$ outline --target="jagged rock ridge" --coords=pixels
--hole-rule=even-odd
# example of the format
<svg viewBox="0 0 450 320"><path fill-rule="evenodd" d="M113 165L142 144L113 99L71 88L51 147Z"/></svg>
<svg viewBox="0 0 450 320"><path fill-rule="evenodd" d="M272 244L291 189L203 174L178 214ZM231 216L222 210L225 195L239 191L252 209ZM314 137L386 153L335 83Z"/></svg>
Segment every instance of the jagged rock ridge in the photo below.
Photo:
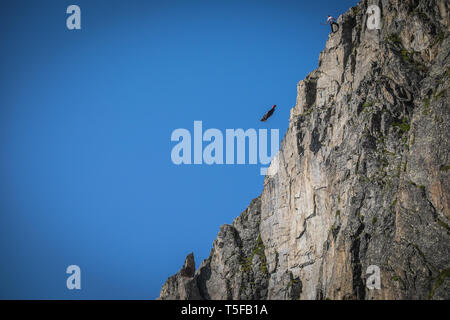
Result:
<svg viewBox="0 0 450 320"><path fill-rule="evenodd" d="M450 295L449 162L450 119L448 91L450 71L448 2L443 0L391 0L373 1L365 0L338 18L339 31L330 35L324 51L320 54L319 67L298 84L297 104L291 111L289 126L276 159L269 170L276 171L276 175L266 176L262 194L230 225L222 226L209 257L194 274L179 272L168 280L161 291L159 299L449 299ZM367 9L370 4L377 4L382 10L382 30L366 29ZM372 264L381 269L381 289L368 290L366 270Z"/></svg>

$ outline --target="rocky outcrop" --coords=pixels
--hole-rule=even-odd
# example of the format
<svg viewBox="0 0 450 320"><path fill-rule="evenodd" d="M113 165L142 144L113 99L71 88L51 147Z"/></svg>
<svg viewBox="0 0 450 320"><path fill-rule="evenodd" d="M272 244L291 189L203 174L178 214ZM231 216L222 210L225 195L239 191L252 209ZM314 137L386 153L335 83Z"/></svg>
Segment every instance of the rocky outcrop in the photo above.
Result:
<svg viewBox="0 0 450 320"><path fill-rule="evenodd" d="M161 291L161 298L182 299L194 296L205 299L450 299L450 223L449 196L450 184L449 143L450 139L449 80L450 72L448 3L443 0L418 1L393 0L373 1L365 0L338 18L339 31L330 35L324 51L320 54L319 67L299 83L297 103L291 110L289 127L281 145L280 151L269 169L273 174L266 176L262 194L230 225L222 226L209 257L191 277L180 279L180 274L170 278ZM376 3L382 10L382 27L379 31L366 29L367 7ZM366 285L370 265L379 266L381 274L381 288L369 290Z"/></svg>
<svg viewBox="0 0 450 320"><path fill-rule="evenodd" d="M203 262L194 276L195 265L192 252L186 259L185 266L175 275L169 278L161 290L160 299L185 299L182 297L191 297L191 299L267 299L268 273L264 246L259 232L261 217L261 200L258 198L253 200L247 209L229 225L222 226L212 248L209 258ZM190 272L186 273L186 264Z"/></svg>
<svg viewBox="0 0 450 320"><path fill-rule="evenodd" d="M167 299L174 300L196 300L203 299L199 292L196 281L194 278L195 272L195 262L193 253L190 253L186 258L183 266L178 273L170 277L162 287L159 299L163 300Z"/></svg>

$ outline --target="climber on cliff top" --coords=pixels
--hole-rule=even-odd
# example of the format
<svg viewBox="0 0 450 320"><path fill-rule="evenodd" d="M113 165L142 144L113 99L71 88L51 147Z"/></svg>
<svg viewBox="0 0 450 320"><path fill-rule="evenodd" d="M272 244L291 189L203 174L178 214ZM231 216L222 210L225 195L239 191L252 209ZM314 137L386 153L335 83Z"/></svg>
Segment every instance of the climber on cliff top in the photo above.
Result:
<svg viewBox="0 0 450 320"><path fill-rule="evenodd" d="M327 19L327 23L324 25L329 24L330 24L331 29L332 33L334 33L338 31L339 30L339 26L336 22L336 19L333 17L329 15L328 15ZM337 29L335 30L334 31L333 25L336 25Z"/></svg>

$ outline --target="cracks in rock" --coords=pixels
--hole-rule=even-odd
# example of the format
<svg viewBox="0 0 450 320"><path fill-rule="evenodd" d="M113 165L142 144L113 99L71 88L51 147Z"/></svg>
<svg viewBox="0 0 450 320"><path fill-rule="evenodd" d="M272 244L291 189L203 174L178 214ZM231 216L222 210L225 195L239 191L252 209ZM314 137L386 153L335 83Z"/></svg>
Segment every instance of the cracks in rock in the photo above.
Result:
<svg viewBox="0 0 450 320"><path fill-rule="evenodd" d="M305 221L314 217L317 215L317 211L316 196L317 195L313 194L313 213L305 218Z"/></svg>
<svg viewBox="0 0 450 320"><path fill-rule="evenodd" d="M279 265L279 254L277 250L275 250L275 265L273 271L270 273L276 273L277 270Z"/></svg>
<svg viewBox="0 0 450 320"><path fill-rule="evenodd" d="M351 237L351 244L350 251L351 257L352 279L353 294L356 299L365 299L365 288L362 273L361 252L363 248L361 246L361 235L365 229L365 225L362 218L360 216L360 211L364 204L365 197L365 193L362 193L362 197L359 201L359 206L356 208L355 213L357 215L359 223L358 227L356 231Z"/></svg>
<svg viewBox="0 0 450 320"><path fill-rule="evenodd" d="M430 206L432 215L433 215L434 220L437 224L445 229L446 229L447 234L450 235L450 229L448 225L448 224L443 221L442 220L436 208L428 197L424 188L422 189L423 195L424 197L429 206Z"/></svg>
<svg viewBox="0 0 450 320"><path fill-rule="evenodd" d="M289 204L289 210L292 211L291 204L292 200L291 202L292 196L292 181L293 180L289 179L289 200L288 198ZM295 195L294 197L294 202L295 200Z"/></svg>
<svg viewBox="0 0 450 320"><path fill-rule="evenodd" d="M364 223L361 222L355 234L352 238L352 242L350 250L351 256L352 273L352 277L353 283L352 282L353 290L353 294L356 299L361 299L361 300L365 299L365 288L364 283L362 277L362 267L360 253L361 247L361 243L360 236L364 230L365 226Z"/></svg>
<svg viewBox="0 0 450 320"><path fill-rule="evenodd" d="M295 238L298 240L306 233L307 221L306 217L303 223L303 228L302 232Z"/></svg>
<svg viewBox="0 0 450 320"><path fill-rule="evenodd" d="M317 127L315 127L312 132L311 135L311 140L309 148L314 154L315 155L316 155L318 151L322 148L322 144L320 139L320 135L318 131Z"/></svg>
<svg viewBox="0 0 450 320"><path fill-rule="evenodd" d="M314 264L317 261L313 259L311 260L310 260L306 262L302 263L298 265L298 268L301 269L307 266Z"/></svg>
<svg viewBox="0 0 450 320"><path fill-rule="evenodd" d="M313 194L313 211L310 215L305 217L303 224L303 229L301 233L296 237L297 240L301 238L305 235L307 228L307 220L311 219L317 216L317 211L316 196L317 195Z"/></svg>
<svg viewBox="0 0 450 320"><path fill-rule="evenodd" d="M343 65L344 71L346 68L346 64L347 66L348 59L351 54L353 48L352 37L353 28L356 26L356 21L355 17L351 17L350 19L343 22L342 25L342 43L344 50ZM346 72L343 72L343 77L345 73Z"/></svg>

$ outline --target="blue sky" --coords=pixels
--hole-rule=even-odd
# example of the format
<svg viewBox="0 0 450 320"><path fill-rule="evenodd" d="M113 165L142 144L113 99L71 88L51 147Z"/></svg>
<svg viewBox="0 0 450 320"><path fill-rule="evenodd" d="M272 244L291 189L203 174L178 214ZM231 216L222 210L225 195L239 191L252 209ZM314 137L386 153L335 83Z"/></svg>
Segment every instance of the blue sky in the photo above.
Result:
<svg viewBox="0 0 450 320"><path fill-rule="evenodd" d="M178 271L188 253L193 250L198 264L207 257L220 226L231 222L262 191L263 177L259 175L260 165L174 165L171 161L171 151L175 144L169 139L173 130L183 127L193 132L193 120L202 120L204 129L216 128L224 132L228 128L278 128L282 139L287 127L290 109L295 105L297 82L317 67L319 53L324 48L330 27L321 25L329 14L337 17L358 1L132 1L12 1L2 1L0 13L0 175L0 299L155 299L168 276ZM66 7L71 4L79 4L82 14L82 30L69 31L66 27ZM82 275L82 289L69 291L66 287L66 267L72 264L80 265ZM266 124L258 121L274 103L280 107Z"/></svg>

